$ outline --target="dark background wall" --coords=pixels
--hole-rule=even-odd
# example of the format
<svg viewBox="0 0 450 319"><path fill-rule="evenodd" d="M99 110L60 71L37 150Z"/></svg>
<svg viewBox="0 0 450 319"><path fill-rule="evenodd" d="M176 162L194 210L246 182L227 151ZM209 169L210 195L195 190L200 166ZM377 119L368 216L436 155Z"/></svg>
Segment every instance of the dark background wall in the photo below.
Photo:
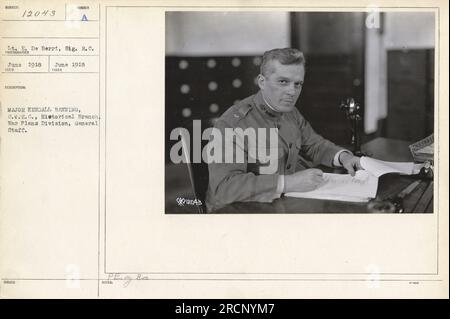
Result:
<svg viewBox="0 0 450 319"><path fill-rule="evenodd" d="M298 106L305 117L313 124L315 129L325 137L332 140L336 143L344 145L349 143L351 135L348 122L339 107L341 101L346 97L352 97L364 107L364 60L364 43L365 13L326 12L324 13L291 13L291 20L294 27L291 34L293 46L301 48L307 59L307 69L304 89L298 102Z"/></svg>

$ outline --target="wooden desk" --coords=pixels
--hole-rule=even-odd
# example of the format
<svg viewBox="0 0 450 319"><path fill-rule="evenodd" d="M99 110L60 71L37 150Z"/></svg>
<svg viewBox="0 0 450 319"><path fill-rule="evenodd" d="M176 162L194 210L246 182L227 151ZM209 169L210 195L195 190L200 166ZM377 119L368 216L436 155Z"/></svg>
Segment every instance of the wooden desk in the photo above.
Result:
<svg viewBox="0 0 450 319"><path fill-rule="evenodd" d="M355 203L325 200L306 199L287 197L283 197L270 203L246 202L239 202L231 204L215 212L216 213L368 213L367 203ZM408 146L411 142L381 138L377 138L361 146L362 150L372 155L373 158L390 161L413 161ZM433 181L422 181L418 187L404 200L405 213L432 213L433 209ZM396 174L388 174L380 178L378 188L377 197L385 198L389 195L398 193L418 178L411 176L403 176ZM343 169L335 169L323 168L329 172L343 172Z"/></svg>

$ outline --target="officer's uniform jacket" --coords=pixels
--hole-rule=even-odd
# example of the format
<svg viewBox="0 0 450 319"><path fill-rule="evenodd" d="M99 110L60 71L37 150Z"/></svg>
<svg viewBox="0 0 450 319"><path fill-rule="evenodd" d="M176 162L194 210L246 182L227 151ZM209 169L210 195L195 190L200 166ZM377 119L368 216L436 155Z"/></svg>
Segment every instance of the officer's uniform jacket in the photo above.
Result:
<svg viewBox="0 0 450 319"><path fill-rule="evenodd" d="M247 160L243 163L209 163L209 183L206 198L206 204L209 211L215 210L233 202L251 201L270 202L279 197L283 191L279 189L279 175L288 175L307 168L311 165L320 165L333 166L334 156L342 149L316 133L296 108L286 113L275 113L268 108L263 99L261 91L243 100L228 109L215 123L215 129L219 130L224 134L225 128L240 128L245 129L251 127L256 129L261 128L278 128L278 170L273 174L260 174L260 167L268 165L257 160L255 164ZM249 144L238 146L243 147L247 155L249 151ZM267 132L266 137L269 146L269 132Z"/></svg>

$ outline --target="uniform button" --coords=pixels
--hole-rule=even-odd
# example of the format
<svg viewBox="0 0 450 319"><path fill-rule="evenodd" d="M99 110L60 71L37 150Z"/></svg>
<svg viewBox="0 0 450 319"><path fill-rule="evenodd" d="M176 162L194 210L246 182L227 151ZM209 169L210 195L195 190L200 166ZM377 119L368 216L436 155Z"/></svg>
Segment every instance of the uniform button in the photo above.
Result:
<svg viewBox="0 0 450 319"><path fill-rule="evenodd" d="M288 168L288 171L291 167L291 165L289 163L286 167L287 170Z"/></svg>

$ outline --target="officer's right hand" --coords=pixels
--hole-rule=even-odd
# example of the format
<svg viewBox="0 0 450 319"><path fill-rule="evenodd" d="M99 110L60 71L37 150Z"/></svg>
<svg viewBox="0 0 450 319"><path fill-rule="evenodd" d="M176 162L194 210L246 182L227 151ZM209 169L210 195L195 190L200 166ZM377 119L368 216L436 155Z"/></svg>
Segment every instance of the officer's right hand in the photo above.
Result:
<svg viewBox="0 0 450 319"><path fill-rule="evenodd" d="M304 192L311 191L317 188L323 181L323 172L319 169L308 169L301 171L297 172L291 175L285 175L285 186L284 193L293 192Z"/></svg>

